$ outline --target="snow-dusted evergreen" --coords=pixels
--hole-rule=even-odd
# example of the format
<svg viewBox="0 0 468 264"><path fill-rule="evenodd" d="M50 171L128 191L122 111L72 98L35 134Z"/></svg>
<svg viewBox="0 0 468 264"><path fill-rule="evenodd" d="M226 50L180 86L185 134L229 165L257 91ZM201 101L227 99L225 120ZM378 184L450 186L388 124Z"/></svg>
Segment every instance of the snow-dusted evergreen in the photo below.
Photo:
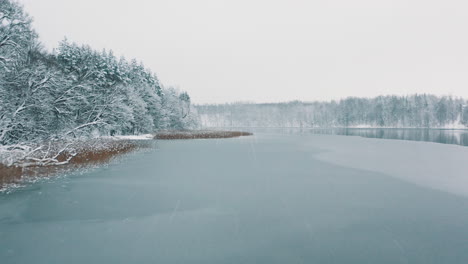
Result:
<svg viewBox="0 0 468 264"><path fill-rule="evenodd" d="M86 137L91 135L138 134L152 132L157 129L182 128L193 126L196 120L191 109L188 93L181 93L172 88L164 88L153 73L136 60L128 61L124 58L116 58L111 51L99 52L86 45L79 45L63 40L53 54L44 51L31 25L31 19L23 10L22 6L12 0L0 0L0 145L6 145L40 141L58 138Z"/></svg>
<svg viewBox="0 0 468 264"><path fill-rule="evenodd" d="M381 96L374 98L347 98L339 101L323 102L301 102L297 101L284 103L255 104L251 103L240 103L209 105L196 105L200 120L200 124L204 127L370 127L447 128L463 128L468 127L468 102L464 99L447 96L440 97L432 95L421 94L423 95L399 96Z"/></svg>

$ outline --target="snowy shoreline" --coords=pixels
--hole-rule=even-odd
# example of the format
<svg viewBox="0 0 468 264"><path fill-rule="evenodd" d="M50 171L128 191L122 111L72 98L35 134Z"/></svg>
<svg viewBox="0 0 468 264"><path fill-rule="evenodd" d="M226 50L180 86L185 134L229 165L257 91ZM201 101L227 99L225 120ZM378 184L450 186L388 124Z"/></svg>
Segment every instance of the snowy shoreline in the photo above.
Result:
<svg viewBox="0 0 468 264"><path fill-rule="evenodd" d="M235 131L190 130L165 130L156 132L153 134L129 135L107 136L99 137L91 139L57 140L33 144L0 146L0 191L6 186L23 182L25 178L44 177L52 176L65 170L80 168L91 165L102 164L109 162L114 157L144 148L151 147L151 142L155 140L198 139L228 138L252 135L251 133Z"/></svg>
<svg viewBox="0 0 468 264"><path fill-rule="evenodd" d="M36 178L53 176L61 172L93 165L103 164L109 162L112 158L142 148L147 146L136 141L120 139L99 138L97 139L66 141L50 141L46 143L27 146L22 145L8 146L2 146L0 153L0 192L5 186L20 184L26 180L33 180Z"/></svg>
<svg viewBox="0 0 468 264"><path fill-rule="evenodd" d="M254 135L249 132L237 131L215 130L179 130L181 131L173 130L168 130L166 131L160 131L155 134L155 139L165 140L184 139L204 139L227 138L232 138L236 137L249 136Z"/></svg>

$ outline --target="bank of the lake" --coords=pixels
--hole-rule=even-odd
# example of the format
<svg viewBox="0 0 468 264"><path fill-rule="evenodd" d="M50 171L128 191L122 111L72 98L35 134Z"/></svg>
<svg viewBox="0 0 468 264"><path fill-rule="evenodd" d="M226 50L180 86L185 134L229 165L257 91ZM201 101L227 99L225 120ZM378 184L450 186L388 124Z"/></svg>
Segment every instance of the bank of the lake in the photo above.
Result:
<svg viewBox="0 0 468 264"><path fill-rule="evenodd" d="M4 146L2 151L0 151L0 191L4 190L9 187L16 186L24 182L44 177L50 177L67 171L74 170L89 166L93 166L107 163L114 158L137 150L146 149L152 147L151 140L202 139L229 138L252 135L252 133L236 131L192 130L162 130L152 134L116 136L91 139L64 141L52 141L24 146ZM19 148L23 148L28 147L27 151Z"/></svg>
<svg viewBox="0 0 468 264"><path fill-rule="evenodd" d="M79 140L68 142L56 142L44 143L41 148L42 152L38 152L34 153L30 150L18 152L15 148L1 153L2 160L6 160L15 155L12 164L5 162L0 164L0 191L20 185L25 182L33 181L39 178L49 177L69 171L96 165L105 164L117 156L132 152L136 150L149 147L149 145L138 141L121 139L100 138L100 139ZM39 149L40 145L33 145L30 149ZM30 156L23 157L26 153Z"/></svg>
<svg viewBox="0 0 468 264"><path fill-rule="evenodd" d="M232 138L246 136L250 136L254 134L250 132L240 131L214 130L163 130L156 133L154 137L156 139L168 140L181 139L205 139L228 138Z"/></svg>

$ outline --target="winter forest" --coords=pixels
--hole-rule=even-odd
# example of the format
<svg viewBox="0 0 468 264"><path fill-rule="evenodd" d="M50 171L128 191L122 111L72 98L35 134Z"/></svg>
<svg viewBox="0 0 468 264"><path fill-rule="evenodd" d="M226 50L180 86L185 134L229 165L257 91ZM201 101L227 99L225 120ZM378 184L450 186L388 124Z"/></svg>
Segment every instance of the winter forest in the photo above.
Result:
<svg viewBox="0 0 468 264"><path fill-rule="evenodd" d="M382 96L374 98L348 98L338 101L322 102L252 103L240 103L191 106L190 95L170 87L164 87L155 75L140 62L116 57L111 50L98 51L89 46L69 42L65 38L51 53L45 50L32 26L32 19L16 1L0 0L0 144L4 145L61 139L68 139L115 135L131 135L149 133L159 129L186 129L200 127L413 127L436 128L465 128L468 124L467 100L447 96L441 97L425 94L406 96Z"/></svg>
<svg viewBox="0 0 468 264"><path fill-rule="evenodd" d="M32 26L32 20L19 3L8 0L0 0L0 144L4 145L51 139L97 136L102 135L151 133L157 129L179 129L192 127L196 120L190 109L190 98L187 93L164 87L155 75L140 62L116 57L111 50L97 51L88 46L73 43L63 40L53 52L46 52Z"/></svg>
<svg viewBox="0 0 468 264"><path fill-rule="evenodd" d="M365 98L349 98L338 101L324 102L303 102L297 101L285 103L268 103L264 104L244 103L201 105L196 106L199 116L201 125L205 127L328 127L376 127L409 128L465 128L468 124L468 112L467 101L463 99L444 96L444 97L423 94L408 96L381 96L369 99Z"/></svg>

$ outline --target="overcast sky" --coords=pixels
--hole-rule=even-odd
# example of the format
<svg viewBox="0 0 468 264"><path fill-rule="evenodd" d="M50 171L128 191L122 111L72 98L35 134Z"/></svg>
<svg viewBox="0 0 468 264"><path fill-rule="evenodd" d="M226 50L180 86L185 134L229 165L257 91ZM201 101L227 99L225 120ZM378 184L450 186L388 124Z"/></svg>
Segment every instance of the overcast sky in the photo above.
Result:
<svg viewBox="0 0 468 264"><path fill-rule="evenodd" d="M46 47L50 49L66 36L69 40L90 45L97 49L112 49L115 54L141 60L156 73L164 84L177 86L189 92L194 103L205 103L243 101L269 102L295 100L328 100L351 96L374 96L384 94L430 93L468 97L468 0L352 0L229 0L42 0L21 0L27 10L34 18L34 26Z"/></svg>

